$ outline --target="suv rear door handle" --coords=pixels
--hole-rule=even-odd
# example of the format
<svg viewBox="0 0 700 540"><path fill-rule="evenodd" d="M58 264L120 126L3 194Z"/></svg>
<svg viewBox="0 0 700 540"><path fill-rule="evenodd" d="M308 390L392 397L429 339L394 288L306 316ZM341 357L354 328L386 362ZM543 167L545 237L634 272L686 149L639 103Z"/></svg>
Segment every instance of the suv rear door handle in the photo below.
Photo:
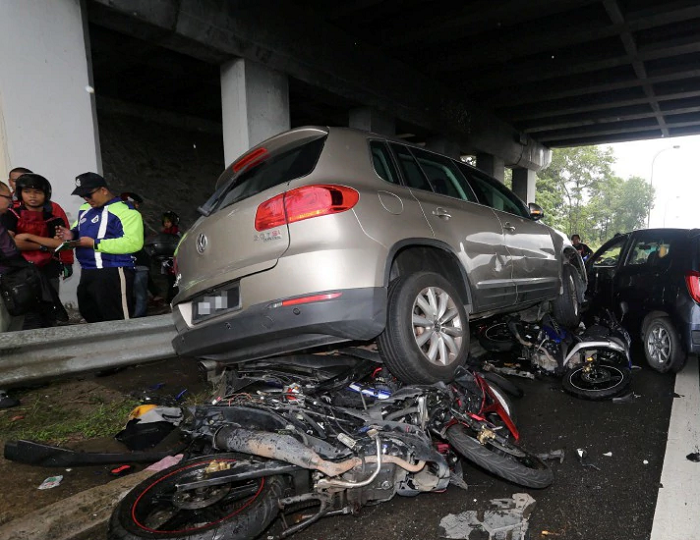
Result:
<svg viewBox="0 0 700 540"><path fill-rule="evenodd" d="M513 226L508 222L506 222L503 226L502 228L505 230L512 232L515 231L515 227Z"/></svg>
<svg viewBox="0 0 700 540"><path fill-rule="evenodd" d="M432 215L436 216L443 219L447 220L451 218L451 214L447 212L444 208L440 207L437 207L436 209L432 211Z"/></svg>

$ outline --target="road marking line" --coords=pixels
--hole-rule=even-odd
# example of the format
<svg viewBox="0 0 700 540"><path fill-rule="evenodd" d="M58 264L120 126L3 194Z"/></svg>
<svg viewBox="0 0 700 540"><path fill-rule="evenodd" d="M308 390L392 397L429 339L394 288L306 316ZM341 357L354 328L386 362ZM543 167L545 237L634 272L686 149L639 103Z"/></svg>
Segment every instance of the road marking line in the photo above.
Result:
<svg viewBox="0 0 700 540"><path fill-rule="evenodd" d="M687 459L687 455L700 451L700 380L697 357L689 357L687 365L676 377L675 391L680 397L674 398L673 402L661 480L662 486L658 494L652 531L650 540L695 540L700 538L700 464Z"/></svg>

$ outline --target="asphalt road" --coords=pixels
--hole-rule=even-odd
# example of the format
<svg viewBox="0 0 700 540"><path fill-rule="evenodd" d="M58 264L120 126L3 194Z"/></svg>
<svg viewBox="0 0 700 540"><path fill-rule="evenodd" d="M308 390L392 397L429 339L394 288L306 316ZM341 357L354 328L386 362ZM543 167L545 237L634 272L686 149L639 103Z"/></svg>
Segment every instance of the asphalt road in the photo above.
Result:
<svg viewBox="0 0 700 540"><path fill-rule="evenodd" d="M466 463L464 477L470 487L466 492L453 486L443 493L422 494L414 498L396 497L391 501L363 510L359 517L328 517L293 537L299 540L377 538L419 540L441 537L440 521L444 516L472 510L483 513L491 499L511 498L514 493L529 493L537 502L529 521L530 538L558 540L650 540L665 451L670 412L674 398L674 375L660 374L646 368L635 371L632 385L633 395L626 401L617 403L584 401L565 394L554 377L536 381L518 379L526 394L514 403L524 446L537 454L564 448L564 462L550 461L555 474L555 483L544 490L530 490L503 481ZM581 465L577 452L579 447L586 450L591 464L598 468ZM673 540L698 540L694 538L677 538ZM679 507L679 512L689 511Z"/></svg>
<svg viewBox="0 0 700 540"><path fill-rule="evenodd" d="M674 510L672 500L661 534L652 535L656 504L665 457L671 408L678 396L674 396L675 375L657 373L645 367L639 355L632 356L643 368L634 372L631 398L618 402L591 402L572 397L561 390L560 381L553 377L539 380L512 379L522 386L526 394L513 402L524 447L537 454L563 449L565 457L563 462L549 461L555 475L555 482L544 490L530 490L501 480L464 461L464 478L468 485L467 491L451 486L444 493L426 493L413 498L394 497L391 501L363 509L359 515L326 518L292 537L297 540L354 540L368 538L412 540L437 539L444 537L440 522L445 516L471 511L482 514L494 499L510 499L515 493L527 493L537 501L529 519L529 540L700 540L700 534L673 534ZM700 515L700 496L694 509L681 501L677 509L678 517L692 511ZM681 456L700 451L685 442L678 442ZM134 385L135 371L121 374L121 384ZM592 467L582 465L577 454L578 448L585 449ZM700 477L700 463L690 464L690 482ZM488 540L488 535L472 534L468 540ZM104 538L105 531L93 531L88 538Z"/></svg>

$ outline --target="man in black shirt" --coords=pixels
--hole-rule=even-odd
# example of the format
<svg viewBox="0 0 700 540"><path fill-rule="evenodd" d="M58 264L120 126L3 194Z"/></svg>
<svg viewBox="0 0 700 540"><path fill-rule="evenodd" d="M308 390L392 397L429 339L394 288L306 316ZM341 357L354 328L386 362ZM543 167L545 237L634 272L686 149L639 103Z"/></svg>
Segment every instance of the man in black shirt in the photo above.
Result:
<svg viewBox="0 0 700 540"><path fill-rule="evenodd" d="M585 261L593 252L586 244L582 243L579 234L575 234L571 236L571 241L574 247L579 253Z"/></svg>

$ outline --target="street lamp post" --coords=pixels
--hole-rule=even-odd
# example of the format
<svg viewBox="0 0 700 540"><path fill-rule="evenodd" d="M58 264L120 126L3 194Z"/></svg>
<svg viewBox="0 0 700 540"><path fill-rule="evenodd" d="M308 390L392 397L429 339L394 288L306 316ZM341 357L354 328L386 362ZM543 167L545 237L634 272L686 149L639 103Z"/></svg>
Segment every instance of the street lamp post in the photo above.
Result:
<svg viewBox="0 0 700 540"><path fill-rule="evenodd" d="M662 153L667 150L675 149L679 149L681 145L672 145L674 146L664 148L656 152L652 160L651 165L650 184L650 188L654 187L653 186L654 165L657 157ZM651 227L650 226L650 218L654 200L652 199L650 202L648 214L647 224L647 228Z"/></svg>

